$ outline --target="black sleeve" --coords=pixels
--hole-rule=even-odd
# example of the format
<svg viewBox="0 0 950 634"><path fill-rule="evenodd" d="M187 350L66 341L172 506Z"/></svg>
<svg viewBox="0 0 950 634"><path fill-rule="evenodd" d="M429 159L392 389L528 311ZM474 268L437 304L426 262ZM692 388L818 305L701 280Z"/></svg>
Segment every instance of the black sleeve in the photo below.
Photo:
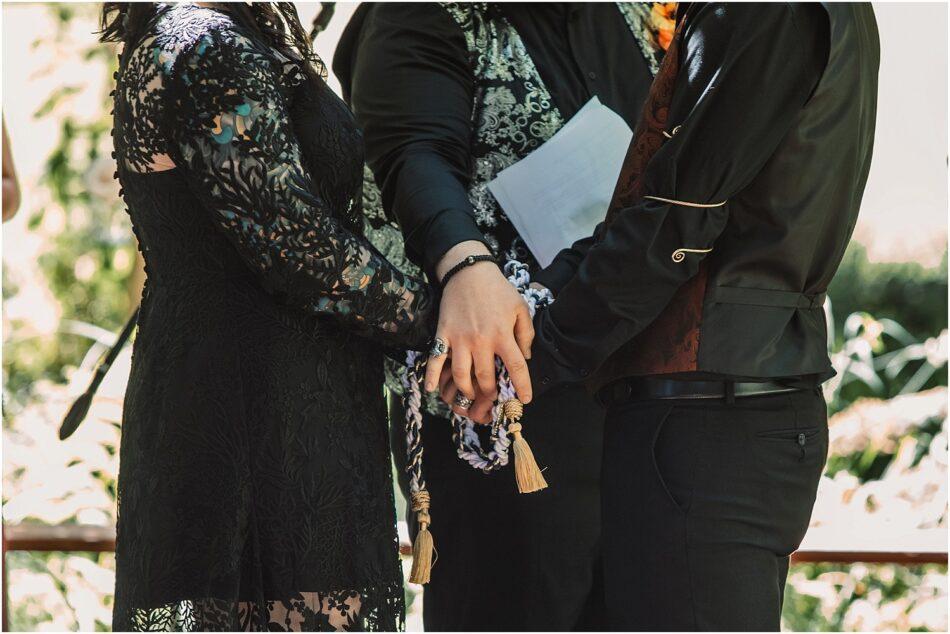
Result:
<svg viewBox="0 0 950 634"><path fill-rule="evenodd" d="M665 307L679 287L695 275L704 256L713 250L729 216L728 200L750 183L784 137L819 80L827 59L827 15L816 5L713 3L706 5L688 22L668 119L669 129L680 128L652 157L643 174L644 199L632 207L620 210L611 225L600 235L549 309L538 314L531 375L546 377L545 386L576 380L596 371L609 355L649 325Z"/></svg>
<svg viewBox="0 0 950 634"><path fill-rule="evenodd" d="M595 243L595 237L603 228L603 222L594 229L594 235L583 238L577 241L570 246L561 250L548 266L535 273L532 280L548 288L552 293L556 297L578 269L585 255Z"/></svg>
<svg viewBox="0 0 950 634"><path fill-rule="evenodd" d="M240 33L221 32L203 36L178 65L172 81L182 98L172 115L169 127L177 163L220 230L228 237L265 288L306 312L334 317L354 329L383 342L417 348L425 346L434 324L435 302L429 287L423 281L405 276L375 250L365 239L346 230L319 195L304 165L281 86L283 78L268 53Z"/></svg>
<svg viewBox="0 0 950 634"><path fill-rule="evenodd" d="M350 73L350 102L365 135L367 159L381 189L384 206L398 219L406 240L407 253L413 261L430 270L450 247L467 240L485 241L475 222L474 213L468 197L474 80L463 32L443 8L434 3L402 4L380 2L368 10L346 65Z"/></svg>

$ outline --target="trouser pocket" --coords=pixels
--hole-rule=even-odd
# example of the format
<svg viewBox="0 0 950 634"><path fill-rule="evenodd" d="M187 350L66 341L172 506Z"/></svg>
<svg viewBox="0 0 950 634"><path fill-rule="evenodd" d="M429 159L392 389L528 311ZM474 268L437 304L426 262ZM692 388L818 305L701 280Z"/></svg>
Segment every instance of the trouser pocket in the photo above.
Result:
<svg viewBox="0 0 950 634"><path fill-rule="evenodd" d="M693 448L694 444L695 430L690 428L702 422L702 413L671 405L664 413L653 431L651 439L651 456L654 473L659 485L672 505L680 512L685 514L689 508L692 496L693 476L695 468L695 462Z"/></svg>
<svg viewBox="0 0 950 634"><path fill-rule="evenodd" d="M815 445L822 430L816 427L806 429L798 428L776 430L771 430L757 434L758 439L779 443L783 443L786 446L793 446L797 452L799 462L804 462L808 456L809 452L814 452L820 449Z"/></svg>
<svg viewBox="0 0 950 634"><path fill-rule="evenodd" d="M773 547L777 555L787 555L798 548L808 528L819 482L826 462L828 445L827 419L822 400L819 406L800 399L789 399L789 406L794 412L793 425L785 425L776 429L764 429L756 432L752 450L756 452L758 468L762 476L761 501L769 509L775 528L776 541Z"/></svg>

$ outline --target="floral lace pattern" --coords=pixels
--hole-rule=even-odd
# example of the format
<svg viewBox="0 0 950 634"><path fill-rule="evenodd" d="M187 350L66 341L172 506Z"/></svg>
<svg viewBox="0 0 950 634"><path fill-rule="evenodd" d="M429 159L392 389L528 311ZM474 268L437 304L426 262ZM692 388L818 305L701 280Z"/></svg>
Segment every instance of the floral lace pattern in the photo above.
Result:
<svg viewBox="0 0 950 634"><path fill-rule="evenodd" d="M224 10L163 4L147 35L123 52L117 77L113 133L122 191L145 262L147 275L123 416L114 626L116 630L274 631L395 630L403 627L404 604L382 385L382 345L423 347L431 335L433 304L428 286L391 265L362 235L361 190L363 161L359 132L348 110L313 71L245 34Z"/></svg>
<svg viewBox="0 0 950 634"><path fill-rule="evenodd" d="M121 150L125 164L134 172L149 172L170 156L224 231L270 291L284 295L289 302L316 314L330 313L354 328L382 330L396 341L424 346L429 337L430 293L422 281L403 275L340 219L358 216L358 197L349 195L332 211L303 165L302 156L291 122L288 90L308 80L299 64L278 56L275 52L230 28L227 16L207 10L198 25L187 5L163 15L161 34L147 39L132 54L129 67L139 70L132 81L120 81L127 115ZM350 175L361 168L362 156L353 150L338 156L349 159ZM356 149L361 143L358 133L348 139Z"/></svg>
<svg viewBox="0 0 950 634"><path fill-rule="evenodd" d="M361 598L364 594L353 590L323 593L300 593L295 596L277 601L255 602L238 602L210 599L187 600L165 605L155 609L135 611L131 621L133 631L184 631L189 632L212 631L350 631L363 629L369 624L360 620L359 614L363 607ZM366 592L366 596L390 595L401 591L401 586L382 590L372 589ZM371 628L390 631L388 626Z"/></svg>

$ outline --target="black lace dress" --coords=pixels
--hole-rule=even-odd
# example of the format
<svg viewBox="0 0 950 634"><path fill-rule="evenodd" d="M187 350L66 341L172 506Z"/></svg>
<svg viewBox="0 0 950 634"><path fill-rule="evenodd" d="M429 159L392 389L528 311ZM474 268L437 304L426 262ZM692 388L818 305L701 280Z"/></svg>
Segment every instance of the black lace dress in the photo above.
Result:
<svg viewBox="0 0 950 634"><path fill-rule="evenodd" d="M401 628L404 610L382 386L382 346L423 348L431 333L434 300L422 282L402 275L361 237L359 204L362 173L361 136L345 106L311 68L282 56L237 26L225 12L184 4L164 7L145 36L122 52L115 96L114 135L119 178L148 271L123 419L114 624L115 630L393 630Z"/></svg>

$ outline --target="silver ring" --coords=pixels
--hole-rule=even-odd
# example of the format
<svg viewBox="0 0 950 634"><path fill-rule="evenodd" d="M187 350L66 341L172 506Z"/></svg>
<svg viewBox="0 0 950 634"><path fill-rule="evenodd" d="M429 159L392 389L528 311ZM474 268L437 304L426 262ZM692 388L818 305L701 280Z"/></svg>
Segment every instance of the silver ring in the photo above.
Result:
<svg viewBox="0 0 950 634"><path fill-rule="evenodd" d="M436 337L433 341L429 353L429 357L438 357L444 355L448 353L449 349L448 345L442 338Z"/></svg>
<svg viewBox="0 0 950 634"><path fill-rule="evenodd" d="M458 406L463 409L469 409L473 405L474 401L466 397L460 392L456 394L454 400L454 404Z"/></svg>

